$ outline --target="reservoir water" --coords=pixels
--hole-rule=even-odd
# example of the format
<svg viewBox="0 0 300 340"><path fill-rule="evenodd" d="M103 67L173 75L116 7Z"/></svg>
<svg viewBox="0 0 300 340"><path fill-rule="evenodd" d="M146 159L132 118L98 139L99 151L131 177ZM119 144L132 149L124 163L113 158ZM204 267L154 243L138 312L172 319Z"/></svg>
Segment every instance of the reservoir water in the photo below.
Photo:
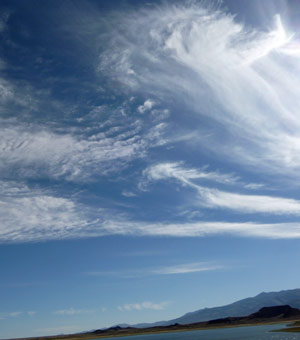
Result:
<svg viewBox="0 0 300 340"><path fill-rule="evenodd" d="M275 325L254 326L248 327L241 327L222 329L209 330L191 331L187 332L167 333L162 334L142 335L109 338L109 339L122 340L300 340L300 333L276 333L270 332L271 330L284 328L286 326L282 324Z"/></svg>

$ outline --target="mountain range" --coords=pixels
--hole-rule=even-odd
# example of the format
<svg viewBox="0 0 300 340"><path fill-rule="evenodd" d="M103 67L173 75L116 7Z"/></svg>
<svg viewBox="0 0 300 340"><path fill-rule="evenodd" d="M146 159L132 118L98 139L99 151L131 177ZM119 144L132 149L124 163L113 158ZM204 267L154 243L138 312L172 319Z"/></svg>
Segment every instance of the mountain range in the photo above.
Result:
<svg viewBox="0 0 300 340"><path fill-rule="evenodd" d="M285 290L277 292L263 292L253 297L246 298L224 306L200 309L186 314L180 317L171 320L152 323L142 323L134 325L133 327L140 328L163 326L168 326L174 324L189 324L229 317L249 315L264 307L275 306L288 305L295 308L300 308L300 289L295 289L291 290ZM129 326L121 324L121 327Z"/></svg>

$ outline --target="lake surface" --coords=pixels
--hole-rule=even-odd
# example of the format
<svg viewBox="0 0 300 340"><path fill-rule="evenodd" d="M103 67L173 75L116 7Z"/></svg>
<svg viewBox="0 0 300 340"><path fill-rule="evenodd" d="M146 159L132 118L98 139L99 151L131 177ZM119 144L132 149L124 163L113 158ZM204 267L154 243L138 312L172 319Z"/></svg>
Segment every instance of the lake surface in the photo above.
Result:
<svg viewBox="0 0 300 340"><path fill-rule="evenodd" d="M128 340L296 340L300 339L300 333L270 333L269 331L271 330L283 328L286 326L282 324L278 324L276 325L255 326L249 327L240 327L224 329L195 331L183 332L171 333L148 335L129 336L123 337L115 337L109 339Z"/></svg>

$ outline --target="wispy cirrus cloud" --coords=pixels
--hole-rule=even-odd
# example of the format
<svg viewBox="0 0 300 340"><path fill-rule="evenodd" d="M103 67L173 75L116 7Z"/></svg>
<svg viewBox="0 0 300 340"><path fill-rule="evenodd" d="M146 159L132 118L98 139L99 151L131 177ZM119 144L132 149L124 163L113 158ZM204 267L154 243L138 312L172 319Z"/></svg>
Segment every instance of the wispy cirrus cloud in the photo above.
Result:
<svg viewBox="0 0 300 340"><path fill-rule="evenodd" d="M207 172L191 168L187 168L178 163L163 163L152 166L144 171L144 175L151 180L165 180L176 179L182 185L191 187L197 191L198 195L196 199L201 206L209 208L217 208L233 210L245 213L259 213L296 215L300 215L300 201L294 199L268 196L264 195L250 195L224 191L214 188L210 188L196 183L192 180L209 179L216 182L225 183L233 183L237 181L231 175L225 175L214 172Z"/></svg>
<svg viewBox="0 0 300 340"><path fill-rule="evenodd" d="M146 225L141 227L140 232L142 235L183 237L201 237L213 235L232 235L246 237L250 237L274 239L295 239L300 238L300 223L266 223L244 222L237 223L223 222L206 222L198 221L200 222L178 224L178 223Z"/></svg>
<svg viewBox="0 0 300 340"><path fill-rule="evenodd" d="M16 311L12 312L0 313L0 320L3 320L11 318L17 318L21 316L28 316L32 317L33 316L38 312L34 311Z"/></svg>
<svg viewBox="0 0 300 340"><path fill-rule="evenodd" d="M0 242L24 242L87 237L98 237L106 235L166 236L175 237L203 237L209 235L222 235L226 234L247 237L280 238L284 239L293 238L300 238L300 224L296 222L267 223L247 222L241 222L235 223L223 221L204 221L198 220L190 223L184 222L179 223L165 222L150 222L131 220L126 216L121 214L117 219L112 211L99 210L91 209L74 199L55 196L55 193L39 189L33 189L21 184L13 182L0 182L1 188L0 212L1 216L0 237ZM253 201L253 209L259 211L256 207L260 199L264 205L260 211L271 211L270 204L272 204L272 210L277 205L280 212L290 213L293 206L297 215L297 202L281 199L267 200L262 196L249 196ZM239 204L233 200L239 201L241 197L232 198L228 204ZM223 199L228 201L228 195ZM221 206L225 207L224 201ZM244 210L243 206L239 209Z"/></svg>
<svg viewBox="0 0 300 340"><path fill-rule="evenodd" d="M185 167L182 162L165 162L151 166L144 171L144 176L149 180L160 180L168 178L175 178L180 180L183 182L187 180L207 180L225 184L234 184L239 181L238 177L232 174L227 174L221 173L217 171L209 171L204 168L202 169L189 168Z"/></svg>
<svg viewBox="0 0 300 340"><path fill-rule="evenodd" d="M212 262L195 262L191 263L187 263L167 266L155 268L151 268L139 270L139 269L135 270L125 271L120 270L116 271L92 271L87 273L88 275L93 276L113 276L127 278L134 278L147 276L160 275L170 275L185 274L201 272L211 271L223 269L226 267L222 265Z"/></svg>
<svg viewBox="0 0 300 340"><path fill-rule="evenodd" d="M6 195L2 192L0 210L3 220L0 230L1 241L18 242L121 234L134 235L204 236L224 233L243 236L276 237L299 237L297 222L267 224L250 222L233 223L192 219L193 223L174 223L165 216L163 222L150 222L133 216L100 210L94 211L75 199L47 189L37 189L19 185L29 180L39 181L40 179L79 182L121 171L136 160L144 157L152 149L165 146L171 140L170 150L178 142L181 146L189 141L190 151L197 157L196 149L206 149L231 164L240 163L249 170L298 176L300 141L298 111L300 101L297 90L300 84L295 71L298 67L297 48L294 38L285 27L284 18L276 17L269 31L257 31L244 26L220 7L188 1L180 4L172 3L125 11L121 17L117 14L108 15L106 38L108 43L100 57L98 71L119 84L126 84L126 100L117 102L115 95L123 94L121 85L110 95L102 88L106 104L91 100L92 104L73 103L62 119L58 118L70 103L66 101L65 105L53 100L59 109L52 115L47 105L53 99L49 90L35 96L35 88L24 80L24 89L12 79L0 79L0 102L6 117L13 113L13 118L2 118L0 133L0 164L2 187L7 179L17 182L8 182ZM242 183L238 176L201 168L190 168L179 162L163 163L148 167L144 174L145 182L171 179L196 191L194 202L203 208L224 209L235 212L298 216L300 212L299 200L274 196L245 194L245 189L260 190L262 183ZM153 160L162 159L169 150L165 148L162 153L154 153L146 160L151 164ZM183 113L193 120L181 130L176 127L183 125ZM125 197L133 197L136 193L131 190L120 190ZM174 119L171 127L164 120L170 113ZM92 84L95 97L99 96L99 84ZM243 185L243 194L235 190L238 185ZM46 119L31 123L38 117L45 115ZM204 123L199 125L199 116Z"/></svg>
<svg viewBox="0 0 300 340"><path fill-rule="evenodd" d="M164 236L177 237L203 237L209 235L232 235L248 237L279 238L283 239L300 238L300 224L296 222L266 223L248 222L204 221L198 220L190 223L184 222L179 223L165 222L150 222L130 220L128 216L120 215L118 219L113 212L109 211L91 209L71 198L56 197L53 193L38 189L31 189L25 185L18 184L13 182L0 182L1 188L0 212L2 220L0 228L0 242L24 242L87 237L98 237L106 235ZM280 199L274 203L282 206L277 209L289 211L294 203ZM250 196L254 201L254 208L257 204L255 196ZM270 212L268 205L263 209ZM263 204L273 204L272 200ZM263 200L263 196L258 196ZM164 270L160 268L154 270ZM142 273L132 273L136 275Z"/></svg>
<svg viewBox="0 0 300 340"><path fill-rule="evenodd" d="M123 103L119 108L103 106L93 108L86 114L78 118L75 125L72 119L67 125L61 126L61 122L51 122L44 124L23 122L15 119L1 119L0 138L0 165L1 173L7 177L19 177L23 179L46 177L52 179L61 179L69 181L87 181L92 179L96 176L102 176L112 172L119 172L134 160L145 156L150 148L167 143L165 135L166 123L162 122L145 122L139 118L140 114L132 115L127 103ZM0 99L16 101L15 91L11 91L5 85L2 92L0 82ZM34 117L34 110L24 102L27 111ZM150 102L146 101L145 108L149 108Z"/></svg>
<svg viewBox="0 0 300 340"><path fill-rule="evenodd" d="M154 310L161 310L165 309L169 302L154 303L152 302L146 301L148 302L137 303L129 304L125 304L117 307L118 310L121 311L132 311L134 310L139 311L147 309Z"/></svg>
<svg viewBox="0 0 300 340"><path fill-rule="evenodd" d="M81 314L87 314L95 312L94 310L88 309L78 309L70 308L68 309L58 310L54 312L54 314L61 315L71 316Z"/></svg>
<svg viewBox="0 0 300 340"><path fill-rule="evenodd" d="M50 131L47 129L40 131L37 129L29 130L20 126L18 127L10 127L0 130L1 144L0 142L1 154L1 164L2 172L9 172L13 171L16 175L20 175L24 178L47 176L57 178L63 177L69 180L82 180L91 178L96 173L104 173L109 170L112 171L117 165L139 156L145 151L146 144L139 135L130 135L124 136L121 134L115 137L103 136L96 136L93 138L85 138L67 133L63 134Z"/></svg>
<svg viewBox="0 0 300 340"><path fill-rule="evenodd" d="M110 38L111 44L105 53L101 55L99 70L127 85L134 92L144 91L156 98L171 102L184 103L190 117L202 117L214 127L208 131L205 126L196 125L198 136L193 138L194 146L200 145L218 156L263 173L283 173L287 176L298 177L300 142L298 112L300 101L296 90L300 84L299 80L295 75L299 68L298 45L294 35L285 25L285 19L276 14L269 30L261 31L246 26L219 6L206 2L192 2L188 1L180 4L166 4L128 12L120 18L116 15L113 19L121 22L121 28L111 29Z"/></svg>
<svg viewBox="0 0 300 340"><path fill-rule="evenodd" d="M250 237L274 239L295 239L300 238L300 223L295 222L267 223L248 222L204 221L174 223L170 222L156 222L132 221L124 218L116 219L112 218L112 214L107 214L107 212L99 212L99 220L89 220L90 216L77 212L82 210L82 207L76 206L73 202L57 200L56 198L48 197L52 206L48 208L48 199L42 198L42 202L38 202L38 208L34 206L29 212L27 211L23 214L24 208L17 212L17 217L4 209L0 211L3 215L5 219L0 231L0 242L26 242L52 240L58 240L76 238L98 237L109 235L147 236L192 237L204 237L212 235L230 235L242 237ZM145 273L135 273L124 273L124 276L128 277L145 275ZM110 273L89 272L90 275L105 275ZM31 205L37 203L36 200L28 202ZM7 224L7 214L11 219ZM29 220L24 220L24 216L29 216ZM112 276L121 273L111 272ZM38 209L38 213L31 213ZM67 207L71 204L71 209ZM55 211L51 212L52 207ZM44 213L48 211L48 215Z"/></svg>
<svg viewBox="0 0 300 340"><path fill-rule="evenodd" d="M80 204L74 200L61 197L41 189L32 189L25 185L19 184L15 182L0 182L1 193L0 202L1 225L0 228L0 240L3 242L23 242L54 239L78 237L81 232L85 234L93 230L100 220L91 218L88 213L86 206L84 212L80 214Z"/></svg>
<svg viewBox="0 0 300 340"><path fill-rule="evenodd" d="M106 232L109 234L133 235L142 236L159 236L182 237L201 237L219 235L230 235L242 237L249 237L273 239L296 239L300 238L300 223L296 222L268 223L246 222L206 221L199 221L188 223L151 223L127 221L111 221L113 220L105 222Z"/></svg>
<svg viewBox="0 0 300 340"><path fill-rule="evenodd" d="M218 270L224 268L224 266L216 264L209 262L195 262L197 263L192 263L182 264L171 266L160 268L152 271L153 274L164 275L185 274L190 273L201 272Z"/></svg>

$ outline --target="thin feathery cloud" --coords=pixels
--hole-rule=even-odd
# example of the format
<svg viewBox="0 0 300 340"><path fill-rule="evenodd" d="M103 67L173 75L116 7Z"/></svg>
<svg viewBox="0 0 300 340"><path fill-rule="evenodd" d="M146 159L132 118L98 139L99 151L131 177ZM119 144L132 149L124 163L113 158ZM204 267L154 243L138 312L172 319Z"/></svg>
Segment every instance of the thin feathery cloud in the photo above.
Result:
<svg viewBox="0 0 300 340"><path fill-rule="evenodd" d="M169 302L154 303L149 301L147 302L137 303L129 304L125 304L117 307L118 310L121 311L132 311L134 310L139 311L147 309L154 310L164 310L169 303Z"/></svg>
<svg viewBox="0 0 300 340"><path fill-rule="evenodd" d="M99 136L92 139L88 139L68 134L58 134L47 130L41 131L28 131L21 127L9 127L5 129L0 129L1 167L3 172L14 172L26 178L27 177L47 176L56 178L63 177L69 180L84 179L89 178L96 173L102 173L108 170L112 171L114 167L133 158L141 156L145 149L145 144L138 135L125 138L121 135L116 137Z"/></svg>
<svg viewBox="0 0 300 340"><path fill-rule="evenodd" d="M260 195L251 195L227 192L197 184L192 180L204 178L213 180L217 182L229 183L233 181L230 176L216 173L203 172L192 168L193 169L186 168L177 163L161 163L144 170L144 176L149 180L165 180L176 179L181 185L188 186L194 189L198 192L197 200L200 206L211 208L216 208L234 210L243 213L262 213L275 214L300 215L300 201L293 199Z"/></svg>
<svg viewBox="0 0 300 340"><path fill-rule="evenodd" d="M105 225L107 233L125 235L148 236L159 236L182 237L203 237L217 235L231 235L241 237L251 237L273 239L296 239L300 238L300 223L295 222L279 223L268 223L240 222L200 221L189 223L152 223L125 221L106 221Z"/></svg>
<svg viewBox="0 0 300 340"><path fill-rule="evenodd" d="M145 170L144 169L143 175L149 180L159 180L169 178L175 178L183 180L208 180L220 183L227 184L236 184L240 179L232 174L225 174L215 171L207 171L204 169L186 168L182 162L165 162L151 166Z"/></svg>
<svg viewBox="0 0 300 340"><path fill-rule="evenodd" d="M60 197L43 190L36 189L32 189L24 185L20 185L14 182L0 182L0 187L2 189L0 200L0 213L1 217L0 236L1 242L22 242L79 237L80 233L84 237L83 235L95 230L101 218L101 212L98 210L99 218L90 218L87 206L83 208L79 203L71 199Z"/></svg>
<svg viewBox="0 0 300 340"><path fill-rule="evenodd" d="M208 262L197 262L195 263L190 263L171 266L165 267L158 269L152 271L153 274L162 275L186 274L191 273L219 270L224 268L224 266L215 264Z"/></svg>
<svg viewBox="0 0 300 340"><path fill-rule="evenodd" d="M60 315L73 316L71 315L86 314L93 313L94 311L95 310L85 309L80 309L68 308L70 309L58 310L53 313L55 314Z"/></svg>
<svg viewBox="0 0 300 340"><path fill-rule="evenodd" d="M149 276L162 275L170 275L185 274L201 272L220 270L225 268L223 265L212 262L195 262L191 263L187 263L181 264L162 267L137 270L124 271L120 270L116 271L92 271L87 273L87 275L92 276L112 276L126 278L133 278Z"/></svg>
<svg viewBox="0 0 300 340"><path fill-rule="evenodd" d="M105 211L91 211L85 206L80 205L73 201L66 199L52 196L38 195L34 192L34 197L8 198L7 202L0 202L0 213L3 218L0 230L0 242L25 242L90 237L99 237L107 235L151 236L190 237L203 237L211 235L230 235L242 237L254 237L274 239L293 239L300 238L300 222L275 223L237 222L203 221L174 223L168 222L157 222L133 221L123 216L116 218L113 213ZM127 278L145 273L123 273ZM92 272L89 275L101 275L104 273ZM113 276L121 273L111 272Z"/></svg>
<svg viewBox="0 0 300 340"><path fill-rule="evenodd" d="M19 317L23 314L24 314L23 312L19 311L14 311L16 312L12 312L0 313L0 319L3 320L11 318L15 318Z"/></svg>
<svg viewBox="0 0 300 340"><path fill-rule="evenodd" d="M246 237L250 237L274 239L295 239L300 238L300 223L261 223L243 222L239 223L221 222L194 222L196 223L172 224L164 224L146 225L140 231L142 235L184 237L202 237L212 235L232 235Z"/></svg>
<svg viewBox="0 0 300 340"><path fill-rule="evenodd" d="M29 124L20 120L4 118L0 120L1 124L0 133L0 170L5 177L18 176L23 179L44 177L74 181L86 181L114 172L119 172L133 160L144 157L149 149L166 143L165 132L167 124L160 121L147 122L140 118L140 114L126 114L125 111L136 110L125 101L119 105L104 105L91 108L89 112L76 119L77 125L72 120L62 126L57 122L46 124L37 122ZM4 111L11 112L12 108L5 109L6 102L11 102L15 105L21 105L17 100L22 100L27 113L35 121L35 112L42 103L47 107L47 103L51 98L42 98L35 99L34 94L30 92L24 96L29 102L17 95L17 89L5 81L0 79L0 105ZM148 99L143 106L146 111L155 104Z"/></svg>
<svg viewBox="0 0 300 340"><path fill-rule="evenodd" d="M135 197L138 195L131 191L124 190L123 192L122 190L122 195L129 198L131 197Z"/></svg>
<svg viewBox="0 0 300 340"><path fill-rule="evenodd" d="M220 6L216 9L210 2L192 2L188 1L181 4L168 4L150 8L130 11L121 17L114 16L111 25L115 25L113 20L119 20L121 29L111 29L109 49L100 56L99 71L123 83L132 90L132 96L136 92L144 91L155 101L157 97L162 103L176 99L176 103L184 102L190 115L203 117L215 127L207 133L206 127L197 125L198 136L192 140L195 145L200 145L219 157L242 165L263 173L283 173L287 176L298 177L300 161L300 125L298 117L299 97L297 90L300 86L300 82L297 76L299 67L299 46L294 40L293 34L286 29L283 17L275 16L269 31L259 31L248 27L237 21L236 17L222 10Z"/></svg>

